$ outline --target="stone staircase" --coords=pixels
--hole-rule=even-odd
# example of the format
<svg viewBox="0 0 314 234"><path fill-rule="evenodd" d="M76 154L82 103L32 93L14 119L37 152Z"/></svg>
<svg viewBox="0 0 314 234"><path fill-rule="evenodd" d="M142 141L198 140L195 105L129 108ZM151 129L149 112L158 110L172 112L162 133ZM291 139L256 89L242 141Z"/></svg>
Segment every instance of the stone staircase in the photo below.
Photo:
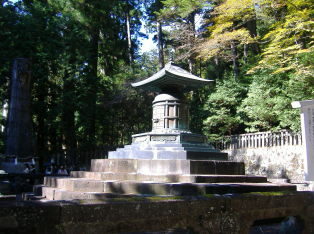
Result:
<svg viewBox="0 0 314 234"><path fill-rule="evenodd" d="M278 184L268 182L266 177L258 176L245 175L244 168L244 164L240 162L236 162L209 160L167 160L131 159L95 159L91 161L91 171L72 171L70 177L57 177L49 176L44 178L44 185L37 186L37 190L41 192L43 197L48 200L94 199L102 199L115 197L142 196L193 196L211 194L221 194L238 193L263 192L296 191L296 186L284 183Z"/></svg>

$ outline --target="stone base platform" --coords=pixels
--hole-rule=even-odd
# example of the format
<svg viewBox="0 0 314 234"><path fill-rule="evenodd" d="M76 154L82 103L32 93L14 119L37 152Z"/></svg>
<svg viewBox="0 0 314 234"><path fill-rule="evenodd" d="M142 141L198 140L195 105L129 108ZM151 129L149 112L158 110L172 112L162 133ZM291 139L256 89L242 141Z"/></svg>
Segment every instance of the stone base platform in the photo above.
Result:
<svg viewBox="0 0 314 234"><path fill-rule="evenodd" d="M104 199L108 197L112 197L129 195L144 196L152 195L157 196L194 196L210 194L243 193L253 192L288 191L295 191L296 187L289 184L282 184L268 183L266 177L260 176L256 176L244 175L244 163L223 161L173 160L121 159L94 159L91 163L91 171L75 171L71 172L71 177L59 178L61 177L45 177L44 186L40 187L42 194L46 199L51 200L86 199Z"/></svg>
<svg viewBox="0 0 314 234"><path fill-rule="evenodd" d="M144 197L128 196L116 198L108 197L105 201L101 200L42 201L0 201L0 233L7 234L17 233L48 234L68 234L72 233L79 234L109 233L122 234L142 234L165 233L170 234L211 233L233 234L256 233L314 233L314 192L282 192L268 193L236 194L234 195L210 195L194 197Z"/></svg>

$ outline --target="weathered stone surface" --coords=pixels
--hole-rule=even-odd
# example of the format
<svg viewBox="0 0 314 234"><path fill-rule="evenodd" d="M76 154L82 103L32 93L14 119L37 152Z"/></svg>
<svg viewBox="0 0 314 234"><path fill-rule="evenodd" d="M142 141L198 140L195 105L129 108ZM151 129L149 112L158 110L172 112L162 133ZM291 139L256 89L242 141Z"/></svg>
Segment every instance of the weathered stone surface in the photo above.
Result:
<svg viewBox="0 0 314 234"><path fill-rule="evenodd" d="M42 194L40 194L44 197L46 198L44 199L51 200L55 200L55 192L56 188L54 187L48 187L44 186L43 188L42 186Z"/></svg>
<svg viewBox="0 0 314 234"><path fill-rule="evenodd" d="M293 180L304 180L304 160L303 158L304 150L302 145L287 145L283 146L278 146L258 148L247 148L241 149L225 150L224 152L228 153L231 161L244 162L246 166L246 173L250 174L266 176L270 178L283 178Z"/></svg>
<svg viewBox="0 0 314 234"><path fill-rule="evenodd" d="M294 185L286 184L277 185L279 184L261 183L231 183L233 184L225 183L167 183L147 181L148 182L132 181L98 181L89 185L89 181L81 180L75 180L76 185L71 189L66 189L62 187L50 188L43 188L43 196L46 196L46 199L54 200L75 199L88 199L90 193L91 194L98 193L99 195L106 194L117 194L126 195L130 194L145 195L187 196L191 195L195 196L209 194L221 194L238 193L261 192L295 191L296 189Z"/></svg>
<svg viewBox="0 0 314 234"><path fill-rule="evenodd" d="M125 195L131 194L162 195L184 196L189 195L220 194L274 191L295 191L296 186L288 184L278 184L266 183L268 178L260 176L248 176L244 175L244 164L240 162L187 160L149 160L145 159L141 160L137 159L96 159L92 161L92 172L73 171L70 178L58 177L49 177L45 178L45 186L49 186L52 188L43 187L42 193L46 198L52 200L63 199L93 199L98 196L103 197L120 194ZM97 170L107 170L106 172Z"/></svg>
<svg viewBox="0 0 314 234"><path fill-rule="evenodd" d="M244 164L240 162L197 160L149 160L145 159L141 160L137 159L96 159L92 161L92 172L75 171L71 173L71 177L49 177L45 178L45 185L42 189L42 195L49 200L86 199L104 198L111 196L135 194L140 195L184 196L191 195L219 194L275 191L296 191L296 186L288 184L277 184L267 183L267 178L260 176L248 176L244 175Z"/></svg>
<svg viewBox="0 0 314 234"><path fill-rule="evenodd" d="M240 196L225 196L199 197L151 198L147 197L140 200L138 198L108 199L104 202L90 201L53 202L45 203L36 202L6 203L0 202L0 220L5 222L0 222L0 233L66 234L113 233L217 233L232 233L236 234L249 233L256 221L292 217L296 217L304 224L303 233L314 233L314 204L314 192L298 192L287 194L271 194L267 193L255 194L247 194Z"/></svg>
<svg viewBox="0 0 314 234"><path fill-rule="evenodd" d="M138 179L138 175L135 173L125 173L103 172L99 172L81 171L72 171L71 173L71 177L78 178L84 178L96 180L136 180Z"/></svg>
<svg viewBox="0 0 314 234"><path fill-rule="evenodd" d="M227 161L229 162L221 161L191 161L191 166L190 173L193 174L214 174L235 175L243 175L245 174L244 169L244 163L240 162L233 162Z"/></svg>
<svg viewBox="0 0 314 234"><path fill-rule="evenodd" d="M137 159L93 159L91 163L91 170L94 172L104 172L127 173L153 174L212 174L235 175L244 175L244 162L233 162L213 160L159 160Z"/></svg>
<svg viewBox="0 0 314 234"><path fill-rule="evenodd" d="M128 181L126 180L137 181L141 181L164 182L180 182L203 183L216 183L249 182L254 183L267 182L267 178L263 176L239 175L202 175L180 174L158 174L124 173L100 172L76 171L72 171L70 176L77 178L83 178L99 180L121 180ZM48 185L53 183L46 183L47 187ZM55 178L48 178L53 179Z"/></svg>
<svg viewBox="0 0 314 234"><path fill-rule="evenodd" d="M56 206L51 206L44 204L35 204L27 203L19 202L21 203L11 202L0 202L0 233L6 234L17 233L39 233L61 233L57 231L56 224L60 218L60 207Z"/></svg>

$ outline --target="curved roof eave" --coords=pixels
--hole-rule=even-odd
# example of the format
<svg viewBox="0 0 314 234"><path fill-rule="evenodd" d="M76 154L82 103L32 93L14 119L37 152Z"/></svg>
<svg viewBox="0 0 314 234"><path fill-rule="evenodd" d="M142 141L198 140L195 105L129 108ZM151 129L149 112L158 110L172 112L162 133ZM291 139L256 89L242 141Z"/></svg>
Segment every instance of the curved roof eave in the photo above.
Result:
<svg viewBox="0 0 314 234"><path fill-rule="evenodd" d="M131 83L132 87L138 87L144 85L153 81L157 80L165 75L165 68L163 68L163 69L159 71L150 77L141 81L135 83Z"/></svg>
<svg viewBox="0 0 314 234"><path fill-rule="evenodd" d="M179 86L183 86L185 87L184 91L205 85L210 82L214 81L213 80L209 80L198 77L179 67L174 65L170 62L162 69L150 77L141 81L135 83L131 83L132 87L137 87L145 89L150 90L158 91L162 86L171 85L177 84L179 88Z"/></svg>

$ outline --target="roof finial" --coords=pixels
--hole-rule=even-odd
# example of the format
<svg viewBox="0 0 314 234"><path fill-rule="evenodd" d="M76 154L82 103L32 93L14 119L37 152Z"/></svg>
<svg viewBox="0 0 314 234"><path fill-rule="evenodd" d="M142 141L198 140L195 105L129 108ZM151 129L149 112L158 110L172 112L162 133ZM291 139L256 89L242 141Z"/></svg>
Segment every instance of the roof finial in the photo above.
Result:
<svg viewBox="0 0 314 234"><path fill-rule="evenodd" d="M170 66L175 65L173 61L172 60L168 62L165 66L165 68L169 68Z"/></svg>

